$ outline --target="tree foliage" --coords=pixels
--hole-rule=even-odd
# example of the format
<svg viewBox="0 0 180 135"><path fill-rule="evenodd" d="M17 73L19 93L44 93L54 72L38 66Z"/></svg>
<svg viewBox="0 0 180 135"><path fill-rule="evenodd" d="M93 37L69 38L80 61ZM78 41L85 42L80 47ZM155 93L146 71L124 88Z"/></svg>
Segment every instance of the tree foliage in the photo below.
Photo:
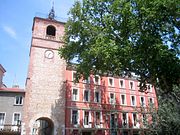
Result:
<svg viewBox="0 0 180 135"><path fill-rule="evenodd" d="M60 55L69 63L76 59L78 63L77 66L77 74L79 79L83 75L84 77L88 77L90 73L102 75L108 73L115 75L129 74L133 72L140 77L140 86L141 90L146 90L146 82L150 83L162 89L164 94L172 90L174 84L179 86L180 80L180 61L179 57L180 53L180 46L179 42L180 38L179 31L180 33L180 2L177 0L84 0L81 2L76 1L70 12L70 17L66 24L64 42L65 40L65 45L59 51Z"/></svg>
<svg viewBox="0 0 180 135"><path fill-rule="evenodd" d="M167 94L167 97L161 96L159 98L159 103L158 110L152 106L150 106L147 112L150 119L153 118L151 124L147 124L148 129L146 132L147 135L179 135L180 133L179 126L180 128L180 87L174 86L172 91L171 92Z"/></svg>

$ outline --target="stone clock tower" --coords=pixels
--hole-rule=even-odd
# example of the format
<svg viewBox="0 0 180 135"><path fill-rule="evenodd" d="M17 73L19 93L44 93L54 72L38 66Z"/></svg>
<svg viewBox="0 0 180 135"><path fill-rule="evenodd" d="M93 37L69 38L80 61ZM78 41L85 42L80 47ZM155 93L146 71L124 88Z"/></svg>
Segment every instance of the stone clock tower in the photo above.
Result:
<svg viewBox="0 0 180 135"><path fill-rule="evenodd" d="M49 14L48 18L44 19L44 18L35 17L33 21L32 34L32 40L30 50L30 56L28 74L26 84L26 96L24 106L24 117L22 122L23 130L22 134L27 135L59 135L64 134L65 122L65 90L64 86L65 76L65 71L66 65L64 60L62 60L58 54L58 48L62 46L63 42L60 40L64 33L64 23L54 20L54 12L53 7Z"/></svg>

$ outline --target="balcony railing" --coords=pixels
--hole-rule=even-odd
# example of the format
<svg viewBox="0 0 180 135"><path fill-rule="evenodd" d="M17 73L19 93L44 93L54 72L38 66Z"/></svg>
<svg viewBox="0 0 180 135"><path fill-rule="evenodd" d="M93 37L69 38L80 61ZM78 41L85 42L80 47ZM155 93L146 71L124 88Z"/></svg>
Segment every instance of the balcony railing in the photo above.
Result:
<svg viewBox="0 0 180 135"><path fill-rule="evenodd" d="M7 124L3 125L0 125L0 134L7 135L13 134L14 135L20 135L21 129L21 125L14 125Z"/></svg>
<svg viewBox="0 0 180 135"><path fill-rule="evenodd" d="M46 34L46 39L56 40L55 39L57 38L55 36L47 35Z"/></svg>

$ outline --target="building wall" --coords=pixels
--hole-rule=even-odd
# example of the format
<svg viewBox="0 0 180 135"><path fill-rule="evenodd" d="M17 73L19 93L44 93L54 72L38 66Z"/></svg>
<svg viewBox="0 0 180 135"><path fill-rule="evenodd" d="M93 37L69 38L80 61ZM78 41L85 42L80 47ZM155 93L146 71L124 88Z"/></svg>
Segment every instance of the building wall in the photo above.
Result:
<svg viewBox="0 0 180 135"><path fill-rule="evenodd" d="M122 129L123 128L122 123L122 114L123 112L127 112L128 125L127 128L133 128L133 113L137 112L140 109L134 109L136 106L136 108L140 108L141 104L140 103L140 97L144 97L145 101L145 105L149 104L148 99L152 98L155 106L157 107L157 103L155 91L153 87L147 91L149 91L148 93L144 93L137 91L139 90L138 85L138 81L135 79L130 78L108 77L102 77L100 81L100 84L96 85L94 83L94 77L90 75L90 79L89 84L85 83L84 81L80 80L80 82L75 84L73 81L73 72L75 71L70 70L66 70L67 87L66 88L66 114L70 117L66 117L66 135L70 135L74 133L80 134L86 131L89 131L96 135L101 134L112 134L109 129L111 128L111 114L115 114L116 119L118 127L118 128ZM91 116L89 122L90 120L90 127L85 127L83 123L84 121L84 111L90 111ZM98 131L95 122L96 118L95 117L95 112L98 112L97 111L102 113L101 126L99 130ZM79 114L78 113L79 121L78 126L72 124L72 110L78 110ZM101 95L101 102L97 104L94 100L94 92L96 91L100 91ZM78 89L78 100L76 101L72 101L72 90L73 88ZM89 102L85 102L84 99L84 90L90 90L90 98ZM110 104L110 93L116 94L115 95L115 102L114 104ZM124 94L126 98L126 104L124 105L121 104L121 94ZM136 100L136 105L134 106L132 105L131 100L131 95L135 96ZM120 84L120 80L123 80L124 84L124 88L121 88ZM113 86L110 86L109 79L110 78L114 81ZM130 82L134 82L133 83L134 86L132 90L130 87ZM139 119L143 116L141 114L137 114L137 118ZM139 123L139 129L141 125L142 127L142 123Z"/></svg>
<svg viewBox="0 0 180 135"><path fill-rule="evenodd" d="M63 34L64 30L64 24L56 21L46 19L38 18L34 19L33 29L32 42L30 50L30 57L28 74L26 88L27 93L26 94L26 98L24 112L25 113L24 117L25 129L24 134L29 135L27 134L32 134L33 126L37 120L43 118L47 119L51 121L54 127L54 134L61 134L64 127L64 123L65 114L64 110L65 104L64 106L65 100L64 90L65 72L65 61L61 59L58 54L58 49L63 43L59 41L59 37ZM46 29L50 24L56 28L56 36L52 38L52 39L46 36ZM54 55L52 58L47 58L45 54L47 50L51 50Z"/></svg>
<svg viewBox="0 0 180 135"><path fill-rule="evenodd" d="M113 133L109 130L112 126L112 122L113 117L116 117L117 124L119 128L122 128L122 113L127 111L127 119L129 120L127 128L132 128L132 113L137 111L133 107L140 107L140 98L144 97L146 106L148 104L148 100L150 97L154 99L154 102L157 107L156 95L153 87L151 92L147 93L142 93L138 91L138 81L134 79L113 77L102 77L99 84L94 85L94 79L93 74L90 78L89 83L85 83L82 79L79 83L73 83L73 70L66 69L66 64L64 60L59 57L58 52L58 48L62 46L63 42L60 41L64 33L64 24L60 22L53 20L39 18L35 17L33 22L33 26L32 41L30 51L30 56L28 73L26 85L26 95L24 111L23 124L25 124L25 128L22 134L26 135L30 135L35 134L33 129L37 129L36 124L37 120L45 120L49 121L52 125L53 129L53 135L65 135L77 134L88 135L88 132L91 132L91 134L100 135L104 134L109 135ZM51 25L56 28L56 36L47 36L46 31L47 27ZM74 126L72 123L72 110L78 110L78 124ZM84 119L85 111L88 111L91 116L89 119L91 125L87 127L84 126ZM95 126L95 113L100 111L101 115L100 127ZM72 101L72 89L74 88L78 89L78 101ZM95 90L100 92L101 102L97 104L94 100L95 96L94 95ZM89 90L90 96L88 102L84 102L84 90ZM131 95L134 95L136 98L136 106L131 106ZM126 98L126 104L124 105L121 104L121 95L124 94ZM50 58L47 57L46 52L48 51L53 51L54 56ZM115 103L113 104L109 103L111 94L114 94L115 98L114 97ZM120 80L123 80L124 84L123 88L120 87ZM131 81L133 84L133 89L130 89L130 85ZM111 78L113 83L110 87L110 80Z"/></svg>
<svg viewBox="0 0 180 135"><path fill-rule="evenodd" d="M4 86L3 85L3 78L4 74L6 71L0 63L0 87Z"/></svg>
<svg viewBox="0 0 180 135"><path fill-rule="evenodd" d="M22 96L24 101L24 95L25 95L24 93L10 92L0 92L0 112L6 113L5 114L5 123L3 124L7 124L11 125L12 123L13 117L13 113L15 113L16 112L21 114L22 117L23 114L23 104L21 105L16 105L15 102L15 97L18 96Z"/></svg>
<svg viewBox="0 0 180 135"><path fill-rule="evenodd" d="M0 88L3 84L3 81L2 83L4 73L0 70Z"/></svg>

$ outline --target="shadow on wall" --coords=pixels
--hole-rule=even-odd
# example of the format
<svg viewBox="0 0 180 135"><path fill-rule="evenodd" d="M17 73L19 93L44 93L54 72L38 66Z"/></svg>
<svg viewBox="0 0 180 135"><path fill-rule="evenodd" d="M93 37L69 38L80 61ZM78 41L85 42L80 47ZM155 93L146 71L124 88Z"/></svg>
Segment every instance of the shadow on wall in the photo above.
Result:
<svg viewBox="0 0 180 135"><path fill-rule="evenodd" d="M66 86L66 82L60 82L58 92L59 94L57 99L55 99L55 102L54 106L51 107L51 118L55 120L54 123L54 134L57 135L65 135L65 102Z"/></svg>
<svg viewBox="0 0 180 135"><path fill-rule="evenodd" d="M120 112L118 111L122 111L122 110L121 106L116 104L114 105L110 105L109 102L108 87L105 87L105 82L101 80L101 85L98 85L98 87L95 87L95 85L93 82L93 78L90 78L90 82L91 83L87 84L83 82L78 85L74 84L72 80L68 80L64 82L61 83L58 91L59 93L58 97L55 101L54 107L53 105L51 109L52 110L51 117L56 120L54 124L55 131L57 135L65 135L65 132L68 133L75 133L79 132L78 129L83 129L84 123L84 119L82 118L83 114L86 111L90 110L91 116L91 120L93 121L90 121L92 125L91 128L95 128L95 118L96 118L95 114L95 110L103 111L102 112L103 123L103 127L110 128L110 122L111 114L117 115L116 116L116 117L120 118ZM74 111L75 110L79 111L79 124L78 122L79 127L75 127L72 123L71 115L72 111L72 107ZM98 88L101 92L101 101L99 104L95 103L94 100L94 89L95 89ZM86 85L88 90L90 90L90 95L93 96L89 98L91 102L86 102L84 101L83 90L86 89ZM72 98L72 89L74 88L79 90L79 100L77 101L73 101ZM122 123L123 122L119 119L118 119L117 123L118 123L117 127L121 127ZM115 102L118 103L120 102L118 98L115 98ZM100 103L101 107L99 109L99 105ZM65 131L65 127L68 129Z"/></svg>

